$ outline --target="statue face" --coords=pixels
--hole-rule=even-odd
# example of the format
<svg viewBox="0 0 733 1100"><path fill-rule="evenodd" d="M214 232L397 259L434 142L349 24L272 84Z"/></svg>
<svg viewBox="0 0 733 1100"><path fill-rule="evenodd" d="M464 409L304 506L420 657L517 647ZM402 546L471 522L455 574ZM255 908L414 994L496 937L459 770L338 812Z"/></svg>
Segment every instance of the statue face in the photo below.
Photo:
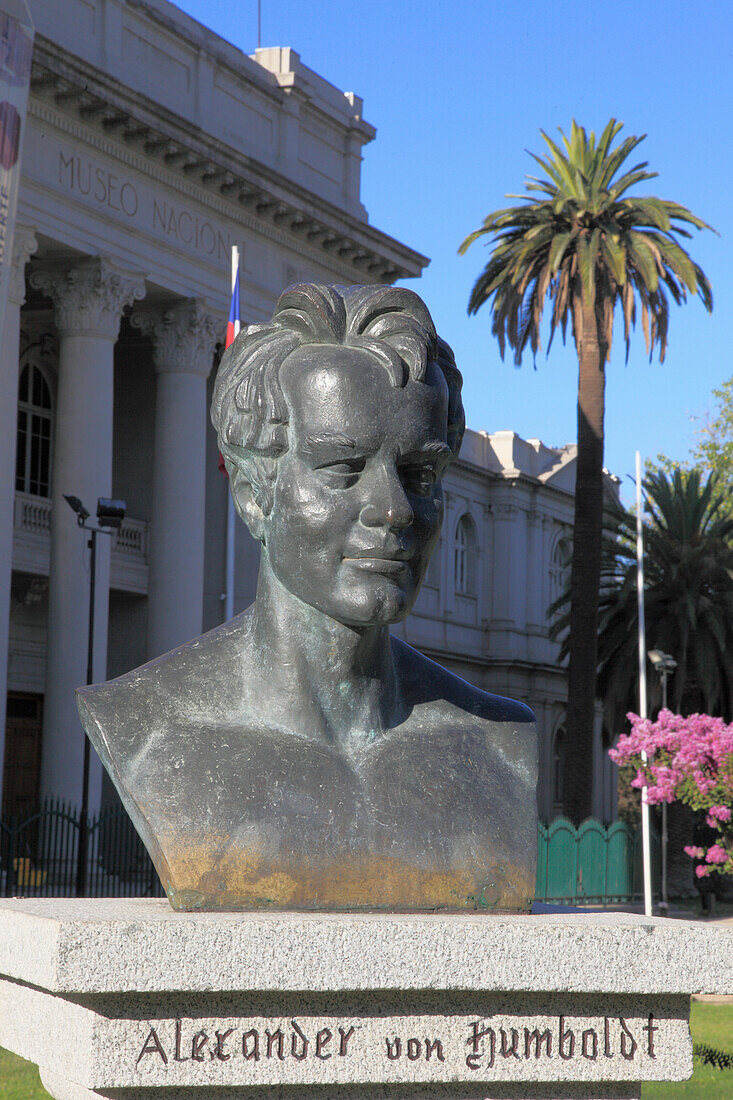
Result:
<svg viewBox="0 0 733 1100"><path fill-rule="evenodd" d="M294 352L282 366L280 381L290 412L288 451L278 460L273 507L263 526L265 548L274 574L285 587L303 601L346 625L392 624L404 618L413 605L440 528L443 512L441 474L451 455L446 440L448 392L441 370L431 363L426 382L409 381L404 388L395 387L386 369L369 352L339 346L311 345Z"/></svg>

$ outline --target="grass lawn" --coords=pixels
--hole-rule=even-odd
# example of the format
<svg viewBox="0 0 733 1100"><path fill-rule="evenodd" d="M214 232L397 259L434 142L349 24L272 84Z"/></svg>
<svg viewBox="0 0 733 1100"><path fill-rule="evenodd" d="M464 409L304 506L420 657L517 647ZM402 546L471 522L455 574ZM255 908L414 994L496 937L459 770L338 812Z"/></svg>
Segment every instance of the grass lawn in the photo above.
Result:
<svg viewBox="0 0 733 1100"><path fill-rule="evenodd" d="M642 1090L642 1100L731 1100L733 1096L733 1070L722 1070L712 1066L703 1064L696 1057L693 1076L689 1081L674 1083L644 1083ZM704 1043L712 1047L733 1053L733 1004L718 1005L702 1002L693 1002L691 1008L691 1029L694 1043Z"/></svg>
<svg viewBox="0 0 733 1100"><path fill-rule="evenodd" d="M49 1095L41 1084L38 1069L33 1064L14 1055L0 1048L0 1100L48 1100Z"/></svg>
<svg viewBox="0 0 733 1100"><path fill-rule="evenodd" d="M688 1081L673 1084L661 1083L648 1083L643 1085L642 1100L724 1100L733 1099L733 1070L722 1070L701 1063L695 1058L694 1076ZM706 1044L733 1053L733 1004L719 1005L693 1002L691 1014L693 1042ZM32 1064L0 1048L0 1100L49 1100L49 1095L41 1085L37 1068Z"/></svg>

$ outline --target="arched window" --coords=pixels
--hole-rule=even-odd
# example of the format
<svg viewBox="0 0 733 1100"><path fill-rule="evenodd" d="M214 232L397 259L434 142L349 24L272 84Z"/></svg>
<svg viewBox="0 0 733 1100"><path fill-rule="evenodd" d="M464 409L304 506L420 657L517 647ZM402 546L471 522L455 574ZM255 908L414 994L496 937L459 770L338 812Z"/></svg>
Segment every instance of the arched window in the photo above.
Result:
<svg viewBox="0 0 733 1100"><path fill-rule="evenodd" d="M476 589L476 568L477 538L474 522L468 514L464 514L459 520L455 530L454 549L454 583L455 593L461 595L475 595Z"/></svg>
<svg viewBox="0 0 733 1100"><path fill-rule="evenodd" d="M563 777L565 757L565 728L562 724L557 727L553 738L552 759L552 785L553 807L556 814L562 811L563 793Z"/></svg>
<svg viewBox="0 0 733 1100"><path fill-rule="evenodd" d="M556 542L552 552L550 568L551 589L550 598L552 603L565 593L569 576L569 568L572 556L572 542L568 536L561 536Z"/></svg>
<svg viewBox="0 0 733 1100"><path fill-rule="evenodd" d="M27 363L22 370L19 379L15 491L46 497L50 495L51 445L53 415L51 391L48 381L42 369L36 363Z"/></svg>

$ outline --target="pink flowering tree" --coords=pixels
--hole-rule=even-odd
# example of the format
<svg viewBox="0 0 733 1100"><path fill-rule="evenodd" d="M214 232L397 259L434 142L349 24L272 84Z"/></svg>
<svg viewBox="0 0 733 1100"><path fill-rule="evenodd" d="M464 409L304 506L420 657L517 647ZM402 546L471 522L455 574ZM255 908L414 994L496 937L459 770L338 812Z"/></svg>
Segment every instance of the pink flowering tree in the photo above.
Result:
<svg viewBox="0 0 733 1100"><path fill-rule="evenodd" d="M696 873L700 879L716 872L733 875L733 724L728 725L721 719L698 713L683 718L663 708L655 722L630 713L631 733L620 737L616 748L609 750L610 757L619 767L631 766L637 770L631 786L638 788L647 786L648 803L681 801L695 810L705 812L707 824L719 834L709 847L685 846L685 852L697 862Z"/></svg>

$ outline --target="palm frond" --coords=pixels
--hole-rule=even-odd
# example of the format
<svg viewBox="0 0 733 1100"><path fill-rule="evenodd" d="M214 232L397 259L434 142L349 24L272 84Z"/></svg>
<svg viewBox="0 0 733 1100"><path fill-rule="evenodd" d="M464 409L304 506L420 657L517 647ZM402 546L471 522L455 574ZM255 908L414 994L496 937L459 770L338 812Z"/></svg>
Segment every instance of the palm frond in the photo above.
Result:
<svg viewBox="0 0 733 1100"><path fill-rule="evenodd" d="M701 711L733 718L733 670L729 656L733 642L733 522L721 512L725 494L716 474L703 478L701 470L677 471L670 473L663 470L649 470L644 480L645 601L648 645L672 654L678 660L679 697L681 713ZM636 563L633 548L636 516L619 508L613 516L606 512L601 591L599 605L599 688L612 731L619 732L616 723L634 705L637 682L637 643ZM567 616L569 592L554 604L556 619L552 629L558 637L563 615Z"/></svg>
<svg viewBox="0 0 733 1100"><path fill-rule="evenodd" d="M544 154L529 153L541 173L527 177L524 195L510 195L518 204L492 211L458 249L462 255L480 238L491 247L490 259L474 283L467 306L473 315L487 302L492 301L492 332L497 338L503 356L507 342L513 349L516 363L528 346L535 352L541 346L542 302L550 295L548 353L558 328L565 339L569 318L577 326L571 315L580 292L587 306L594 303L601 344L610 349L616 303L621 306L627 359L630 347L630 335L639 315L648 353L665 359L669 324L669 299L680 305L688 294L698 294L706 310L713 309L712 291L707 277L680 244L690 231L711 228L683 205L653 196L639 196L627 193L636 185L656 177L645 160L631 163L631 155L645 137L633 135L619 141L622 124L612 117L598 137L573 120L568 135L560 129L560 141L541 131L546 150Z"/></svg>

